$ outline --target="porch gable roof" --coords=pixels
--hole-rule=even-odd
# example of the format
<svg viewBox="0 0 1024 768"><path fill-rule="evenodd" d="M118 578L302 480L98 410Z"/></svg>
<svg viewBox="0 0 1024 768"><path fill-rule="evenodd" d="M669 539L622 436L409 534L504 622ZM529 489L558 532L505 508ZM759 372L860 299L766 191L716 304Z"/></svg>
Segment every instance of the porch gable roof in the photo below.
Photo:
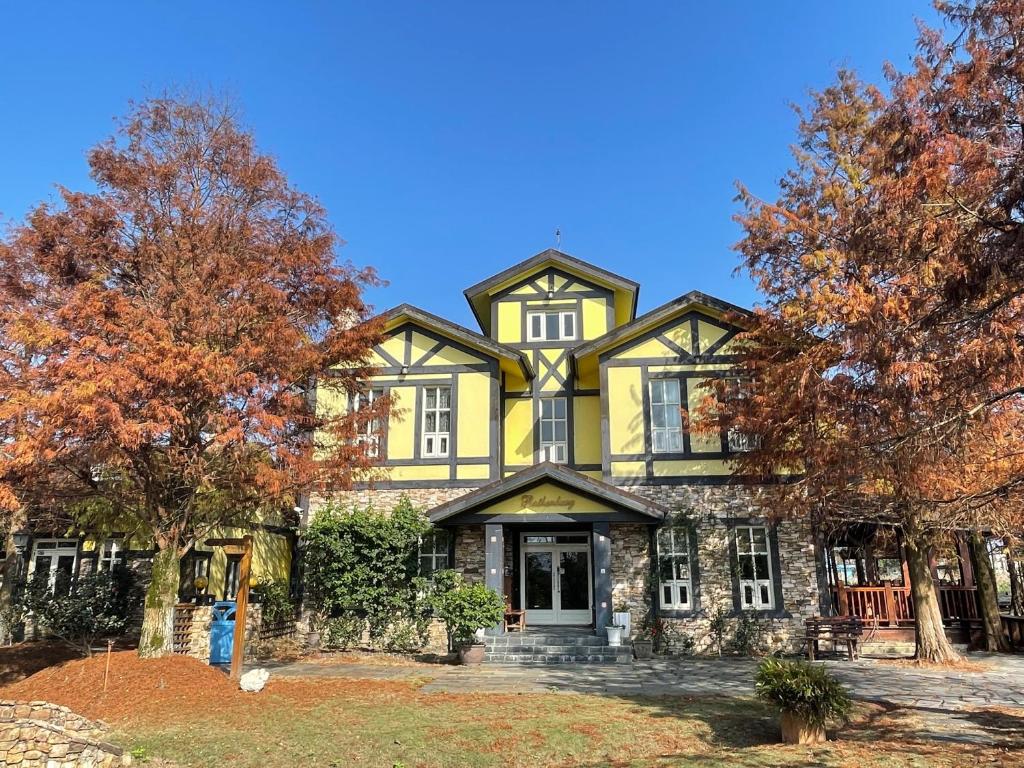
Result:
<svg viewBox="0 0 1024 768"><path fill-rule="evenodd" d="M559 464L543 462L428 510L427 516L432 524L450 524L460 522L488 522L557 523L573 521L592 521L637 522L655 525L663 521L668 513L667 508L648 499L595 479ZM563 505L556 500L535 499L531 506L535 508L528 511L509 511L500 502L543 485L564 489L567 493L597 502L597 509L586 511L576 511L573 504Z"/></svg>

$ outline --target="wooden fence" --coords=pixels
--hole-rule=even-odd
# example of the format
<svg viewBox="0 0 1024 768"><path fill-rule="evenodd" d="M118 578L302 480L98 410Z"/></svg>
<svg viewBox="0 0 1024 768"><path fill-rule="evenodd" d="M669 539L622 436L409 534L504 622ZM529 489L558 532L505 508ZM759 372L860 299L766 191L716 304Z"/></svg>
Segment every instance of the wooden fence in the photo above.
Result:
<svg viewBox="0 0 1024 768"><path fill-rule="evenodd" d="M201 607L206 608L206 606L199 606L189 603L175 605L173 623L173 650L174 654L189 655L191 649L192 629L195 611Z"/></svg>
<svg viewBox="0 0 1024 768"><path fill-rule="evenodd" d="M909 586L884 585L832 588L833 606L837 614L857 616L872 622L877 621L880 625L897 626L913 624L914 616L913 603ZM976 588L952 585L938 585L939 602L943 620L949 623L981 620Z"/></svg>

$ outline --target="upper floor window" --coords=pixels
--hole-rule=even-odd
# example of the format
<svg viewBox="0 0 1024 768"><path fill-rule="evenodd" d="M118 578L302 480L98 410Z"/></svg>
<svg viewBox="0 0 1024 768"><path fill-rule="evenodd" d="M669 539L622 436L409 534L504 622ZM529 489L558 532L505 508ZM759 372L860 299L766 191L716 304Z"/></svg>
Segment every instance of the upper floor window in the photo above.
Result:
<svg viewBox="0 0 1024 768"><path fill-rule="evenodd" d="M448 457L449 449L451 425L451 388L446 386L440 387L426 387L423 392L422 453L424 457Z"/></svg>
<svg viewBox="0 0 1024 768"><path fill-rule="evenodd" d="M103 543L100 553L98 566L99 570L110 572L125 562L124 547L124 541L117 539L109 539Z"/></svg>
<svg viewBox="0 0 1024 768"><path fill-rule="evenodd" d="M527 313L527 341L556 341L573 340L577 339L576 315L574 311L543 310L545 311L531 311Z"/></svg>
<svg viewBox="0 0 1024 768"><path fill-rule="evenodd" d="M364 445L367 457L374 458L379 457L382 431L381 426L381 420L374 416L358 426L357 443ZM368 408L376 401L384 396L384 390L380 388L373 388L357 394L352 398L352 410L357 412L363 408Z"/></svg>
<svg viewBox="0 0 1024 768"><path fill-rule="evenodd" d="M744 432L734 427L730 427L727 433L727 444L729 452L747 452L755 450L760 447L760 441L757 435Z"/></svg>
<svg viewBox="0 0 1024 768"><path fill-rule="evenodd" d="M651 430L653 451L657 453L672 452L681 452L683 448L681 409L681 388L679 379L657 379L650 382L651 398Z"/></svg>
<svg viewBox="0 0 1024 768"><path fill-rule="evenodd" d="M449 535L447 531L435 528L430 530L420 538L419 547L419 575L428 579L432 578L435 572L447 569L449 565Z"/></svg>
<svg viewBox="0 0 1024 768"><path fill-rule="evenodd" d="M540 452L541 460L559 463L564 463L568 460L567 451L567 408L566 399L561 397L541 398L540 403Z"/></svg>
<svg viewBox="0 0 1024 768"><path fill-rule="evenodd" d="M770 610L774 608L774 594L769 549L768 529L763 526L737 526L734 531L737 550L740 599L740 608L746 610Z"/></svg>
<svg viewBox="0 0 1024 768"><path fill-rule="evenodd" d="M688 610L692 609L692 577L689 541L690 537L690 530L683 526L666 526L658 530L657 541L658 569L661 607L667 609Z"/></svg>

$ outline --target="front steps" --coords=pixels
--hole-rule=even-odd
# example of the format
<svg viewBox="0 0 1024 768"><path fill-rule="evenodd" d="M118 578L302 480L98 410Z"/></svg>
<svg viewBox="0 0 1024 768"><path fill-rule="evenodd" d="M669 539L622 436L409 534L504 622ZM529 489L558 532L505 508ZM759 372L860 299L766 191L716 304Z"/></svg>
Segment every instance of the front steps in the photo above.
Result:
<svg viewBox="0 0 1024 768"><path fill-rule="evenodd" d="M522 633L513 632L485 637L485 663L523 665L582 664L630 664L632 660L632 647L627 644L616 647L609 646L606 637L595 636L592 630L568 630L556 628L543 628Z"/></svg>

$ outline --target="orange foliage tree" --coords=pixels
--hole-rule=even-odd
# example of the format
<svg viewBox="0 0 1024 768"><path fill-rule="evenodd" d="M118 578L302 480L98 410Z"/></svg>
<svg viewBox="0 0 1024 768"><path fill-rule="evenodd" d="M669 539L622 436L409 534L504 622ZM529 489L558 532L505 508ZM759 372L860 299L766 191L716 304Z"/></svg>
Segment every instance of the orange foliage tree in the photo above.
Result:
<svg viewBox="0 0 1024 768"><path fill-rule="evenodd" d="M942 661L956 658L945 636L928 556L942 530L1019 528L1024 469L1021 445L1024 372L1024 133L1021 95L1024 91L1024 1L992 0L976 4L937 4L958 34L951 40L922 27L917 58L907 74L888 68L889 95L844 71L801 112L794 167L782 180L776 202L763 201L741 187L743 237L737 248L767 301L754 315L738 365L738 376L753 381L743 397L729 397L729 384L717 384L718 421L759 437L760 448L738 458L739 470L767 478L791 472L791 482L774 485L773 510L835 522L869 520L896 526L903 534L910 578L919 658Z"/></svg>
<svg viewBox="0 0 1024 768"><path fill-rule="evenodd" d="M290 510L300 493L319 484L343 484L369 461L354 433L373 412L317 414L311 391L316 377L338 363L331 385L354 392L367 372L368 353L380 335L361 296L363 287L376 281L374 271L336 262L337 239L315 199L293 188L271 157L260 153L228 104L210 99L163 97L135 104L115 135L87 155L96 191L79 193L60 187L60 204L38 206L0 244L0 353L3 357L0 420L6 442L0 454L0 503L15 514L35 516L71 510L82 527L122 529L150 537L155 547L152 578L147 591L140 654L157 655L169 650L180 557L214 528L248 525L266 511Z"/></svg>

